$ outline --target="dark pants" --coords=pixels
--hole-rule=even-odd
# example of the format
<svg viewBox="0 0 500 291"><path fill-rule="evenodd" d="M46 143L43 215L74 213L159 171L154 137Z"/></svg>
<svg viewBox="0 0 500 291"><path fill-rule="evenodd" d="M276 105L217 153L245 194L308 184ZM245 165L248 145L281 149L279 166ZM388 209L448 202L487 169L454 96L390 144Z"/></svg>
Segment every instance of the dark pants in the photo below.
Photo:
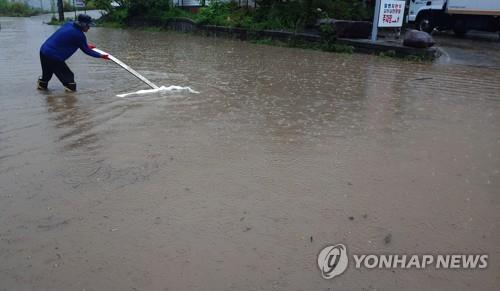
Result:
<svg viewBox="0 0 500 291"><path fill-rule="evenodd" d="M65 62L52 59L48 57L41 53L40 54L40 58L42 69L42 76L40 80L46 84L48 83L54 74L61 82L65 87L73 91L77 90L76 89L76 84L74 80L74 75Z"/></svg>

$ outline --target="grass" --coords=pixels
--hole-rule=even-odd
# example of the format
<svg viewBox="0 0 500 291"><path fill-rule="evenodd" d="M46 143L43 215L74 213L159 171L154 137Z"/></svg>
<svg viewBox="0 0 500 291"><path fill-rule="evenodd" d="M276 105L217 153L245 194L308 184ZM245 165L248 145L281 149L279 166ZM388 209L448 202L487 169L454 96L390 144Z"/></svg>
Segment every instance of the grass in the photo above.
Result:
<svg viewBox="0 0 500 291"><path fill-rule="evenodd" d="M52 25L62 25L64 22L59 21L55 16L53 16L50 21L45 24Z"/></svg>
<svg viewBox="0 0 500 291"><path fill-rule="evenodd" d="M267 45L285 47L297 48L330 52L350 54L354 53L354 47L346 45L336 43L326 42L312 42L292 39L288 41L278 40L273 39L268 37L263 38L254 37L249 42L262 45Z"/></svg>

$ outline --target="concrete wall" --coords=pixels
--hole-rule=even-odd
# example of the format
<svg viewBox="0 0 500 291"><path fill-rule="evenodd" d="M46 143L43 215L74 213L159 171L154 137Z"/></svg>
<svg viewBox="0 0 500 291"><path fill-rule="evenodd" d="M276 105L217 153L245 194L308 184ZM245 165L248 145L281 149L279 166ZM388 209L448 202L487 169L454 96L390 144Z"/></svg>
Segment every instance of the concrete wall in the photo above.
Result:
<svg viewBox="0 0 500 291"><path fill-rule="evenodd" d="M37 8L41 8L42 5L43 7L43 9L49 11L51 10L51 1L49 0L27 0L29 1L25 1L32 7ZM54 0L54 4L56 8L57 6L57 2ZM18 2L26 2L24 1L15 1Z"/></svg>

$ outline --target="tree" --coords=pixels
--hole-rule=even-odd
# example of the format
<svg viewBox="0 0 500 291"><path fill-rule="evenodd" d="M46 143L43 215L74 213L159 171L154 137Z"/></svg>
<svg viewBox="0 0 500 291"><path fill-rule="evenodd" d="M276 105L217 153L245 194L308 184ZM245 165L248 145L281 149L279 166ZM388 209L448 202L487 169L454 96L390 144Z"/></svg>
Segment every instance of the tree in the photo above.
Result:
<svg viewBox="0 0 500 291"><path fill-rule="evenodd" d="M114 0L116 1L108 0L93 0L92 2L94 3L97 9L101 9L106 11L108 13L112 11L114 7L112 4L113 2L119 7L128 9L130 6L130 2L133 2L133 0Z"/></svg>

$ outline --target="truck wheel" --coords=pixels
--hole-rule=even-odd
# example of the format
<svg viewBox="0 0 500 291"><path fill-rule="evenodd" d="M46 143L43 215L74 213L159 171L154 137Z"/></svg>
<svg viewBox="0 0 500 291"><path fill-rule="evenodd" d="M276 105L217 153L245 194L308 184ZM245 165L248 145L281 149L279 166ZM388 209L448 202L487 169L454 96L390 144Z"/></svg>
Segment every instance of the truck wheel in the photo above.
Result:
<svg viewBox="0 0 500 291"><path fill-rule="evenodd" d="M430 14L426 13L421 15L420 15L417 20L416 25L418 30L428 32L426 33L430 33L434 30L435 26L430 16Z"/></svg>
<svg viewBox="0 0 500 291"><path fill-rule="evenodd" d="M461 19L457 19L455 22L454 27L453 25L453 30L455 34L456 35L461 37L464 36L467 31L466 24L465 20Z"/></svg>

